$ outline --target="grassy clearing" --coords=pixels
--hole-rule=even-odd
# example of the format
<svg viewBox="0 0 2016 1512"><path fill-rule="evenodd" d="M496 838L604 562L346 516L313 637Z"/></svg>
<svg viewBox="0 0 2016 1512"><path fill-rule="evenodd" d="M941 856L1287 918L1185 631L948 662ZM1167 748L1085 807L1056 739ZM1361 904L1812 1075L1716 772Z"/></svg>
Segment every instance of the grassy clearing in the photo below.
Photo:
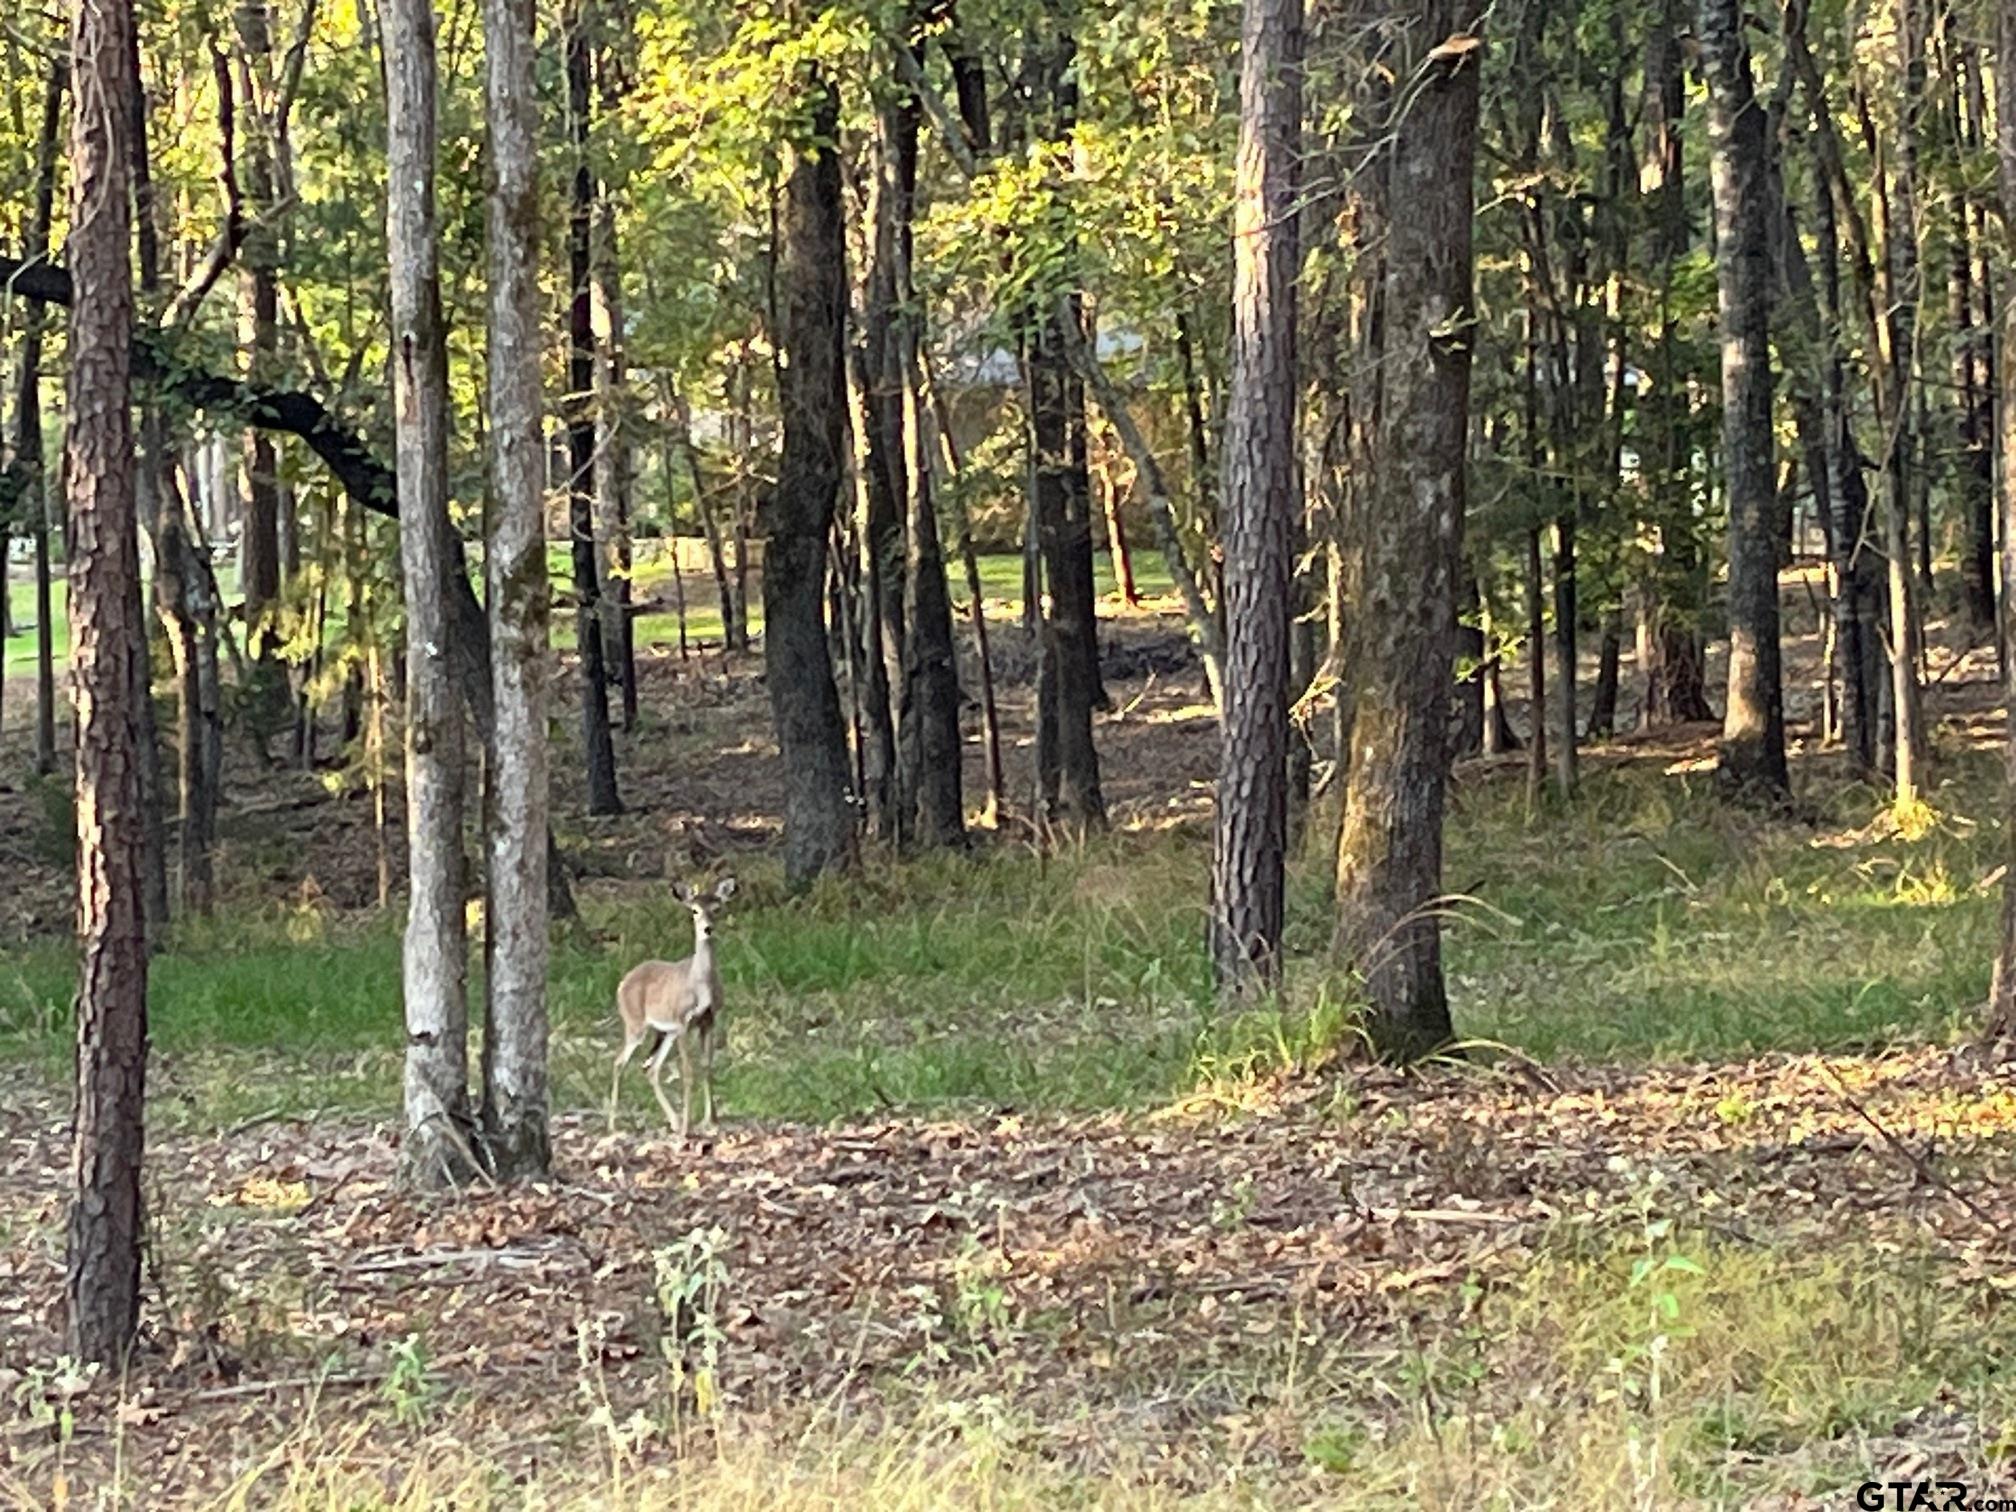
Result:
<svg viewBox="0 0 2016 1512"><path fill-rule="evenodd" d="M663 606L636 616L636 640L640 649L676 651L679 642L677 614L668 607L673 603L674 589L670 559L647 542L641 544L633 575L633 598ZM724 635L723 621L711 569L685 571L689 643L719 645ZM1021 555L995 553L979 558L984 597L995 614L1019 615L1023 589ZM1141 552L1132 559L1137 591L1151 597L1173 593L1173 583L1160 556ZM1095 589L1102 599L1111 600L1119 593L1109 555L1095 557ZM567 548L553 547L549 549L549 571L555 585L563 587L572 580ZM552 641L557 648L572 649L577 643L575 622L571 613L555 616ZM749 628L759 634L763 620L760 571L750 575ZM963 605L967 595L963 566L955 563L947 570L956 606Z"/></svg>
<svg viewBox="0 0 2016 1512"><path fill-rule="evenodd" d="M1963 816L1987 811L1997 771L1986 753L1955 759L1935 802L1946 814L1915 838L1897 833L1866 788L1814 794L1815 822L1777 823L1728 811L1699 779L1639 769L1594 773L1574 810L1530 821L1512 784L1472 786L1458 802L1449 845L1451 883L1464 895L1447 936L1459 1033L1546 1059L1732 1058L1772 1049L1840 1050L1947 1038L1965 1029L1985 993L1997 901L1982 886L1996 862L1997 833ZM1178 830L1122 833L1043 863L1018 847L892 864L791 900L768 862L751 864L719 945L730 994L731 1049L721 1068L724 1105L739 1116L822 1120L898 1107L1136 1108L1180 1095L1206 1079L1303 1053L1339 1033L1349 990L1322 965L1326 913L1320 860L1296 870L1289 941L1297 960L1283 1012L1221 1022L1210 1007L1201 908L1208 854L1202 836ZM183 930L155 968L155 1036L171 1066L216 1062L190 1114L230 1121L261 1099L319 1107L390 1110L399 1024L396 920L364 921L291 905ZM686 919L660 884L589 891L586 930L559 943L554 960L555 1066L562 1105L592 1106L603 1093L613 986L635 959L687 950ZM0 959L0 1051L63 1059L71 957L53 944ZM315 1077L243 1079L235 1067L276 1050L316 1067Z"/></svg>
<svg viewBox="0 0 2016 1512"><path fill-rule="evenodd" d="M725 631L711 572L686 572L689 642L719 645ZM1022 592L1021 556L996 554L980 558L985 597L1017 613ZM633 588L636 598L670 606L673 592L669 559L642 542ZM668 608L638 615L636 631L637 643L644 650L676 650L679 642L677 615ZM1138 590L1150 597L1170 593L1174 587L1159 556L1142 552L1133 561ZM4 669L9 678L33 673L37 652L32 629L5 641ZM59 577L54 586L54 656L59 667L68 661L67 583ZM9 582L15 625L30 627L35 619L33 583L22 581L18 567ZM552 637L555 648L567 650L577 645L575 620L571 614L555 615ZM549 570L555 585L563 588L572 578L567 547L549 547ZM1095 561L1095 583L1100 596L1111 599L1117 592L1110 560L1102 554ZM760 632L762 621L759 574L751 574L750 630ZM963 569L956 566L949 572L956 600L963 603L965 595ZM331 618L332 634L340 629L340 613Z"/></svg>

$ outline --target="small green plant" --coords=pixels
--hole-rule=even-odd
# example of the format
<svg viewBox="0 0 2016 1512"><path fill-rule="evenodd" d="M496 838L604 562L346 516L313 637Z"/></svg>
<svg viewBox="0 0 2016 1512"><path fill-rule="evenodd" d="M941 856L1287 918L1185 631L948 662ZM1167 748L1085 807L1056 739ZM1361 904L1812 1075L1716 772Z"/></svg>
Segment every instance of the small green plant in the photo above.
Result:
<svg viewBox="0 0 2016 1512"><path fill-rule="evenodd" d="M1009 1295L1005 1285L1006 1257L982 1248L969 1234L966 1246L954 1264L953 1312L969 1344L982 1353L990 1352L993 1346L1005 1340L1012 1331Z"/></svg>
<svg viewBox="0 0 2016 1512"><path fill-rule="evenodd" d="M75 1405L101 1373L96 1363L83 1363L68 1355L59 1357L51 1366L31 1366L16 1386L14 1393L16 1405L28 1420L49 1429L59 1445L67 1446L76 1434Z"/></svg>
<svg viewBox="0 0 2016 1512"><path fill-rule="evenodd" d="M1257 1200L1256 1185L1250 1173L1243 1173L1236 1178L1228 1192L1214 1197L1212 1205L1211 1221L1214 1228L1224 1232L1242 1228L1250 1217Z"/></svg>
<svg viewBox="0 0 2016 1512"><path fill-rule="evenodd" d="M389 1372L380 1390L398 1423L407 1426L418 1426L429 1417L440 1394L439 1384L431 1376L428 1351L420 1334L412 1333L393 1347Z"/></svg>
<svg viewBox="0 0 2016 1512"><path fill-rule="evenodd" d="M730 1242L722 1227L691 1230L682 1240L654 1251L655 1293L662 1324L660 1351L670 1374L675 1407L689 1390L695 1407L704 1417L713 1413L720 1403L720 1358L725 1336L719 1322L721 1298L730 1278L725 1256Z"/></svg>
<svg viewBox="0 0 2016 1512"><path fill-rule="evenodd" d="M1341 1475L1350 1473L1357 1463L1366 1443L1366 1436L1362 1429L1346 1425L1327 1425L1314 1431L1304 1443L1303 1454L1306 1461L1314 1467L1328 1473Z"/></svg>

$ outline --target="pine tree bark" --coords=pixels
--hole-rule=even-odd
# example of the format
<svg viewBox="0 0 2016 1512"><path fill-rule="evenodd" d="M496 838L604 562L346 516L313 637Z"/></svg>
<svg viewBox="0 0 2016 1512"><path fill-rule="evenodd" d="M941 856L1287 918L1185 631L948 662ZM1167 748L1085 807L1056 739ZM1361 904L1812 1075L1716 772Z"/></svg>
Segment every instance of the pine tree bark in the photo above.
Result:
<svg viewBox="0 0 2016 1512"><path fill-rule="evenodd" d="M484 22L491 181L488 196L490 531L486 563L494 717L486 761L489 782L487 1030L484 1041L482 1130L488 1162L499 1179L538 1178L549 1169L547 816L548 812L547 667L550 610L544 523L538 196L539 175L534 13L525 0L486 0Z"/></svg>
<svg viewBox="0 0 2016 1512"><path fill-rule="evenodd" d="M1697 29L1709 91L1709 132L1720 302L1724 457L1730 526L1729 614L1730 628L1729 688L1720 753L1721 771L1736 787L1770 797L1789 790L1785 751L1777 579L1776 506L1769 337L1771 272L1765 112L1755 95L1739 0L1702 0Z"/></svg>
<svg viewBox="0 0 2016 1512"><path fill-rule="evenodd" d="M598 426L595 404L596 356L592 302L592 236L596 195L589 156L593 46L585 10L589 0L570 0L563 22L572 169L569 215L568 388L564 404L569 460L569 509L572 573L577 606L577 648L580 658L581 716L590 816L621 814L611 722L594 517L594 490Z"/></svg>
<svg viewBox="0 0 2016 1512"><path fill-rule="evenodd" d="M450 652L452 632L442 585L452 566L447 467L447 356L440 298L435 182L437 145L435 19L432 0L388 0L384 15L387 77L388 213L397 478L406 623L406 775L410 897L403 956L406 1038L402 1180L419 1190L453 1185L470 1174L472 1120L468 1104L465 900L462 844L464 724Z"/></svg>
<svg viewBox="0 0 2016 1512"><path fill-rule="evenodd" d="M76 757L78 986L76 1084L66 1271L66 1350L78 1358L118 1368L135 1336L140 1303L148 968L144 903L140 696L146 639L140 596L131 397L134 302L131 265L131 152L136 112L129 61L134 23L130 0L79 1L70 23L74 100L69 156L72 167L70 261L83 290L73 309L69 337L67 491L72 542L70 619L77 719Z"/></svg>
<svg viewBox="0 0 2016 1512"><path fill-rule="evenodd" d="M1393 123L1384 320L1386 363L1360 622L1354 641L1359 684L1351 766L1337 856L1335 952L1363 978L1374 1044L1385 1054L1406 1058L1432 1053L1452 1036L1435 905L1440 893L1457 573L1465 505L1469 380L1476 317L1472 300L1472 221L1480 56L1476 0L1431 0L1395 50L1395 75L1410 81L1403 114Z"/></svg>
<svg viewBox="0 0 2016 1512"><path fill-rule="evenodd" d="M780 226L778 393L784 439L763 575L766 679L785 777L785 871L793 887L850 864L854 853L846 732L825 627L824 596L829 536L841 484L845 405L843 361L847 296L841 180L837 149L839 96L831 82L815 72L806 78L808 138L790 148Z"/></svg>
<svg viewBox="0 0 2016 1512"><path fill-rule="evenodd" d="M1242 19L1240 125L1235 194L1232 360L1225 437L1224 527L1227 677L1215 808L1211 948L1219 996L1231 1000L1279 983L1285 910L1292 541L1300 506L1296 460L1298 213L1303 27L1301 0L1246 0Z"/></svg>
<svg viewBox="0 0 2016 1512"><path fill-rule="evenodd" d="M1104 824L1105 810L1092 718L1098 692L1089 673L1097 658L1088 491L1081 486L1073 442L1072 396L1065 330L1078 319L1074 300L1049 313L1029 345L1027 362L1032 459L1031 510L1044 585L1040 651L1038 757L1040 799L1045 818L1069 824Z"/></svg>

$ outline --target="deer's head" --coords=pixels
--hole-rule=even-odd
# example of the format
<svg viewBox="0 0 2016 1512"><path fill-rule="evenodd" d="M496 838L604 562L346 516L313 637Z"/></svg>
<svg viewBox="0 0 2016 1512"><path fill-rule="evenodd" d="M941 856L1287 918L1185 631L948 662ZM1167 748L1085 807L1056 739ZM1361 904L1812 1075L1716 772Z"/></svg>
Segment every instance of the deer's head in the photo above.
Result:
<svg viewBox="0 0 2016 1512"><path fill-rule="evenodd" d="M722 879L710 890L702 891L683 881L673 882L672 889L675 899L688 909L693 918L696 944L710 939L715 911L732 897L737 887L736 879L730 876Z"/></svg>

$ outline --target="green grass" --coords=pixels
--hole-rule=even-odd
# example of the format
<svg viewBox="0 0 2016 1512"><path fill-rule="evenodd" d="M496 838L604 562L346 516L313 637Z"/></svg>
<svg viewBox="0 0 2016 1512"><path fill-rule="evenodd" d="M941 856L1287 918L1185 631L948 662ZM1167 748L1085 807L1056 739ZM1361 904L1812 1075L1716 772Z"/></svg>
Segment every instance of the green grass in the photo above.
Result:
<svg viewBox="0 0 2016 1512"><path fill-rule="evenodd" d="M15 622L23 631L5 642L5 673L10 678L31 675L36 663L36 639L30 626L35 618L33 581L21 581L18 568L9 586ZM710 570L688 571L684 577L688 601L688 635L690 643L719 645L725 630ZM998 554L980 558L984 594L1017 611L1022 589L1020 555ZM641 545L634 592L637 599L671 604L673 592L669 561L648 542ZM677 615L668 609L641 614L637 620L637 645L644 650L676 650L679 640ZM1141 551L1133 560L1139 591L1152 596L1173 591L1160 555ZM68 661L67 583L60 576L54 585L54 658L59 669ZM555 587L562 590L572 581L567 547L549 546L549 570ZM575 618L563 612L554 617L552 638L555 648L569 651L577 645ZM1095 585L1103 600L1111 600L1117 592L1110 560L1102 553L1095 561ZM751 573L750 629L760 634L762 623L760 574ZM965 578L957 564L949 571L956 603L965 603ZM341 632L341 612L331 612L330 633Z"/></svg>
<svg viewBox="0 0 2016 1512"><path fill-rule="evenodd" d="M1445 936L1458 1033L1548 1059L1630 1060L1738 1057L1775 1049L1850 1049L1964 1033L1986 991L1998 899L1980 884L1996 863L1996 833L1963 817L1988 811L1998 779L1992 758L1982 753L1948 761L1949 784L1933 796L1947 815L1916 840L1879 824L1880 798L1858 787L1826 795L1814 822L1770 822L1724 808L1699 777L1597 772L1573 811L1528 819L1514 783L1463 792L1448 843L1450 888L1477 900L1457 904ZM1323 964L1327 919L1320 857L1298 867L1291 882L1291 976L1283 1009L1223 1022L1210 1007L1201 913L1209 853L1200 835L1123 833L1043 864L1018 847L890 864L791 900L768 862L751 864L719 940L732 1028L720 1075L724 1105L741 1116L826 1120L880 1109L993 1105L1077 1109L1154 1104L1251 1065L1289 1059L1339 1034L1350 992ZM184 930L154 968L155 1039L167 1059L255 1064L274 1047L321 1067L318 1077L203 1078L223 1101L203 1116L241 1116L261 1099L389 1108L397 1090L399 953L394 919L354 922L291 909ZM658 887L589 903L589 935L559 941L552 974L556 1079L562 1103L592 1107L606 1085L614 985L631 963L689 949L684 914ZM46 944L0 957L0 1051L61 1057L73 966L68 948Z"/></svg>
<svg viewBox="0 0 2016 1512"><path fill-rule="evenodd" d="M725 631L711 568L685 571L689 643L719 645ZM983 595L996 613L1018 614L1022 595L1022 557L1013 553L993 553L979 558ZM675 595L669 558L651 542L641 542L633 575L633 598L670 606ZM677 649L679 637L677 613L668 608L638 615L635 636L640 650ZM1149 597L1173 593L1173 585L1160 554L1137 551L1132 561L1138 591ZM1110 557L1102 553L1095 556L1095 590L1109 606L1118 591ZM549 573L556 588L565 589L572 579L569 551L565 546L549 546ZM747 609L751 633L760 633L763 621L760 573L752 570L749 580L750 602ZM572 614L559 614L553 624L553 644L561 650L577 646L576 623ZM967 592L963 566L955 562L947 569L957 612L963 612Z"/></svg>
<svg viewBox="0 0 2016 1512"><path fill-rule="evenodd" d="M9 678L32 675L37 661L37 634L32 627L36 619L35 595L31 568L26 575L18 565L11 570L8 586L12 619L17 633L5 641L4 669ZM52 585L53 609L53 656L59 669L67 662L69 651L69 629L67 615L67 583L59 577Z"/></svg>

